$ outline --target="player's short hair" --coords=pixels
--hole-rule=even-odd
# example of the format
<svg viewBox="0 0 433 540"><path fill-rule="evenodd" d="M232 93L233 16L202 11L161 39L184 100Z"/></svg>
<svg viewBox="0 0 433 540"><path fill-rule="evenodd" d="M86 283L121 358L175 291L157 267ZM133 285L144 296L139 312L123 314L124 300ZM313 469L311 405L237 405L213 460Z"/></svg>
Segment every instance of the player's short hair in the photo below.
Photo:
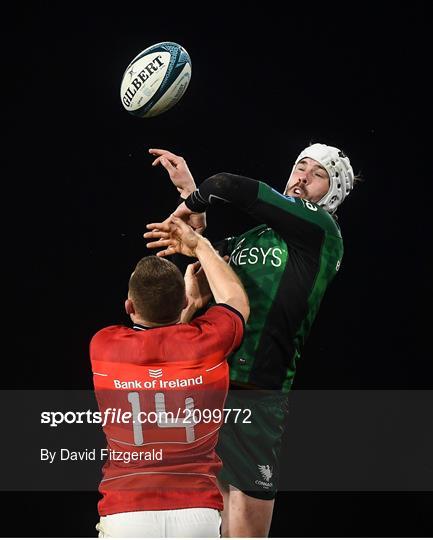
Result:
<svg viewBox="0 0 433 540"><path fill-rule="evenodd" d="M133 302L136 313L145 320L162 324L172 322L178 318L184 306L185 298L185 284L184 279L180 271L175 264L165 259L154 256L146 256L138 262L133 273L130 278L129 283L129 296Z"/></svg>

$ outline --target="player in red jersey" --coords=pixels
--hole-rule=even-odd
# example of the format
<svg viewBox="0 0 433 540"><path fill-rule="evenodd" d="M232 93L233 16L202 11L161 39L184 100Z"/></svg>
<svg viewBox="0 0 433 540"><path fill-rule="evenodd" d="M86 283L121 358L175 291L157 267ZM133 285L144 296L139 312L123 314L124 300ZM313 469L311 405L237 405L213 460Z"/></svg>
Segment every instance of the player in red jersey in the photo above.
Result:
<svg viewBox="0 0 433 540"><path fill-rule="evenodd" d="M249 314L248 300L239 279L206 239L195 232L181 220L174 218L168 227L178 253L197 258L199 262L189 266L184 279L175 265L167 260L152 256L140 260L131 276L125 307L134 327L112 326L100 330L91 340L90 351L96 396L105 424L103 429L107 439L106 461L100 486L102 497L98 507L101 518L97 527L101 537L219 537L220 513L223 503L215 478L222 465L215 451L219 429L224 421L223 407L228 388L228 367L225 359L241 344L245 322ZM217 304L191 322L180 322L190 320L195 310L207 304L211 292Z"/></svg>

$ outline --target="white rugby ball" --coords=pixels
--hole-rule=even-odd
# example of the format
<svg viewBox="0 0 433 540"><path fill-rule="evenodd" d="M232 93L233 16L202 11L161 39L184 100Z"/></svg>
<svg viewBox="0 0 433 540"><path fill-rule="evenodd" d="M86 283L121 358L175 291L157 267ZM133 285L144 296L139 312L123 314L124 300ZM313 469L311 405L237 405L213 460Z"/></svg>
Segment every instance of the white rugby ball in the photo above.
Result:
<svg viewBox="0 0 433 540"><path fill-rule="evenodd" d="M191 62L189 54L182 46L172 42L161 42L146 49L137 55L127 67L123 76L121 86L121 100L125 109L133 115L145 118L156 116L170 109L181 99L189 84L191 77Z"/></svg>

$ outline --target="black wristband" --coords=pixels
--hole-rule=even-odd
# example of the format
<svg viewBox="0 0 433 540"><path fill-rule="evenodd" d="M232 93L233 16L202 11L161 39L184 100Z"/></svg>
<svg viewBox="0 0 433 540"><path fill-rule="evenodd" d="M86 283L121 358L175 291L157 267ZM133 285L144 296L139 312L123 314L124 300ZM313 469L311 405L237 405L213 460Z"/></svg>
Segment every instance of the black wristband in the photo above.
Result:
<svg viewBox="0 0 433 540"><path fill-rule="evenodd" d="M209 204L206 200L202 198L198 190L196 190L187 197L184 201L186 205L192 212L197 213L201 213L205 212Z"/></svg>

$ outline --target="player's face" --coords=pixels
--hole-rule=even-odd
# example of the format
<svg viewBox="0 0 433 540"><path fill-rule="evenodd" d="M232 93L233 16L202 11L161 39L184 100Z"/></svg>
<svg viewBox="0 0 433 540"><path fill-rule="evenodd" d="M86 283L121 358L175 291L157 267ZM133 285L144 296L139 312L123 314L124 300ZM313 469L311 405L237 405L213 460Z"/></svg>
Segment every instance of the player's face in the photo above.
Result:
<svg viewBox="0 0 433 540"><path fill-rule="evenodd" d="M328 173L316 160L306 157L301 160L297 163L288 183L284 194L305 199L313 202L317 202L328 192L330 183Z"/></svg>

